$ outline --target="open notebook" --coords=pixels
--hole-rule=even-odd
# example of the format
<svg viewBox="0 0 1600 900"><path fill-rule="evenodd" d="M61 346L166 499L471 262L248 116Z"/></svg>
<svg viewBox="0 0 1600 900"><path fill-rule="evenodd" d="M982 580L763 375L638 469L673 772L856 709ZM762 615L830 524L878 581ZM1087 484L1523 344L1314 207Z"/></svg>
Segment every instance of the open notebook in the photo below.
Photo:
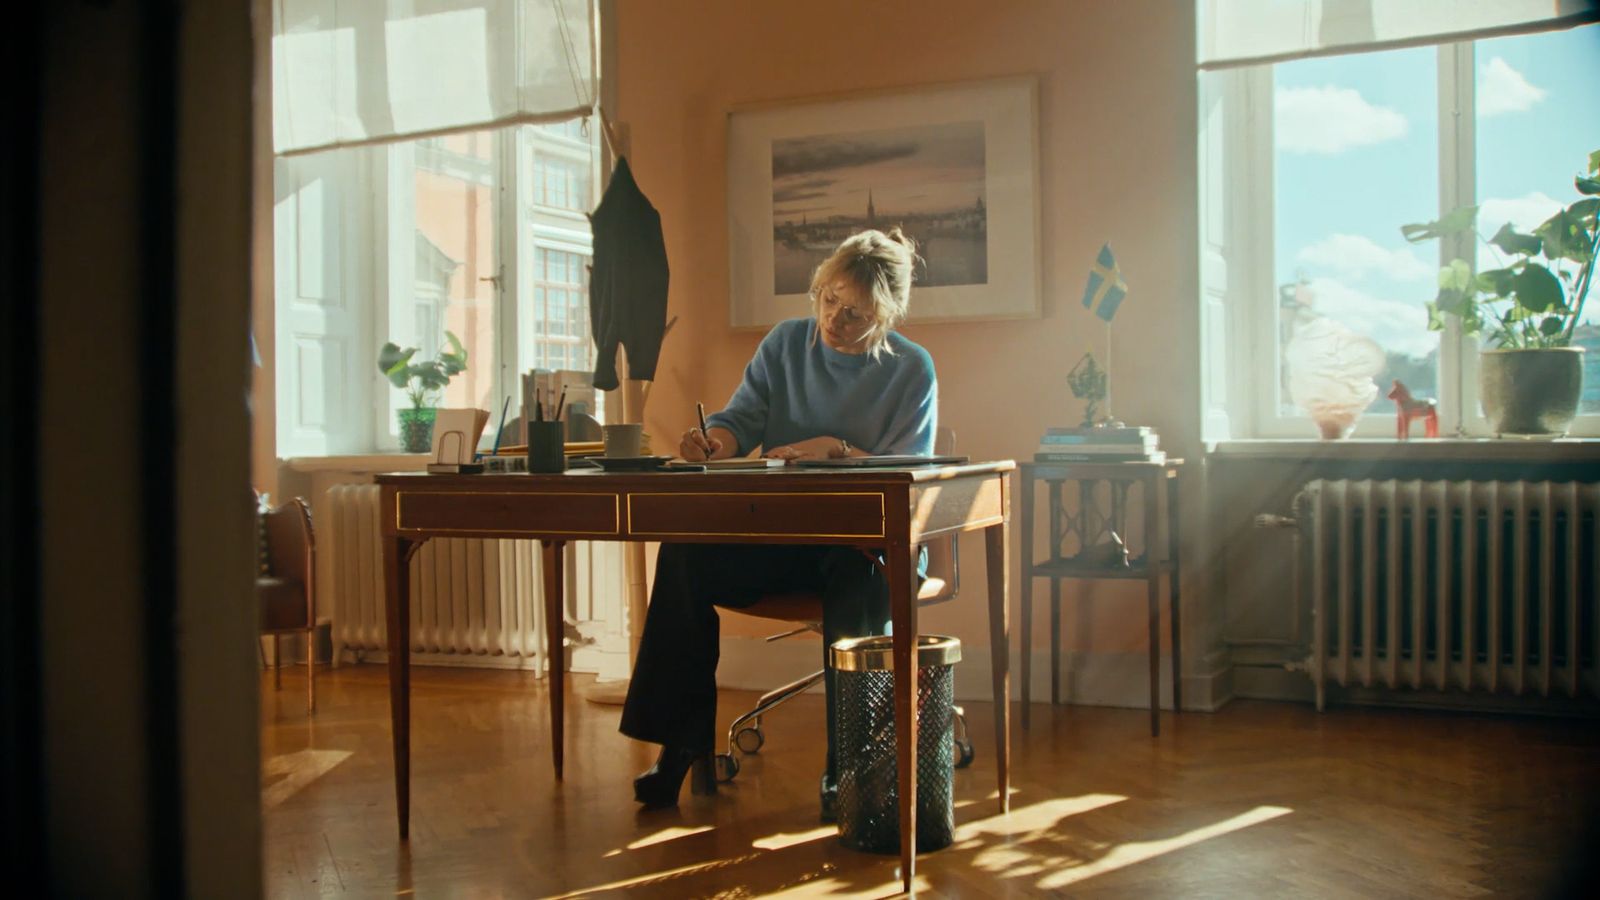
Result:
<svg viewBox="0 0 1600 900"><path fill-rule="evenodd" d="M893 454L821 459L804 459L796 461L792 464L802 467L825 468L851 468L896 467L937 464L956 464L969 462L968 456L924 456L904 454Z"/></svg>
<svg viewBox="0 0 1600 900"><path fill-rule="evenodd" d="M782 468L786 461L779 459L770 459L762 457L736 457L724 459L695 461L689 465L703 466L706 470L755 469ZM684 463L684 460L673 460L673 463Z"/></svg>

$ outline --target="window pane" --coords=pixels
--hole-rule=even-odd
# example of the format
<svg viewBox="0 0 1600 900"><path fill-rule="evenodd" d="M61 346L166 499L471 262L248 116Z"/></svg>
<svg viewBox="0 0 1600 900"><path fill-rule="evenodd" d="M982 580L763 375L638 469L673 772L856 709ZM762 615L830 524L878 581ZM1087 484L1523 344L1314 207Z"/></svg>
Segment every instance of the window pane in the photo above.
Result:
<svg viewBox="0 0 1600 900"><path fill-rule="evenodd" d="M1292 369L1300 371L1299 391L1358 408L1374 393L1364 378L1370 374L1380 400L1393 379L1399 378L1419 397L1438 397L1438 334L1428 330L1425 305L1436 294L1437 250L1430 245L1411 246L1400 236L1400 225L1438 217L1438 155L1436 50L1420 48L1296 61L1274 66L1274 272L1278 293L1276 409L1284 416L1305 416L1288 391ZM1309 368L1319 368L1329 348L1357 377L1349 380L1304 377Z"/></svg>
<svg viewBox="0 0 1600 900"><path fill-rule="evenodd" d="M1574 176L1587 169L1588 154L1600 148L1600 92L1600 26L1482 41L1475 45L1475 92L1477 112L1476 189L1479 206L1478 233L1487 239L1508 222L1520 232L1530 232L1555 212L1582 198L1573 186ZM1586 348L1582 414L1600 414L1600 308L1595 290L1591 289L1572 342ZM1480 240L1477 262L1480 270L1503 267L1510 259ZM1577 265L1567 262L1550 265L1554 271L1575 276ZM1572 300L1570 280L1562 285L1568 301Z"/></svg>
<svg viewBox="0 0 1600 900"><path fill-rule="evenodd" d="M393 222L393 227L414 226L416 238L415 283L418 329L415 339L419 360L434 359L440 349L449 347L443 332L455 333L467 351L468 368L453 378L440 399L440 406L493 408L498 367L495 311L497 300L494 278L498 276L494 203L498 184L495 134L484 130L415 142L414 222ZM398 203L392 205L396 218L404 218L407 211Z"/></svg>

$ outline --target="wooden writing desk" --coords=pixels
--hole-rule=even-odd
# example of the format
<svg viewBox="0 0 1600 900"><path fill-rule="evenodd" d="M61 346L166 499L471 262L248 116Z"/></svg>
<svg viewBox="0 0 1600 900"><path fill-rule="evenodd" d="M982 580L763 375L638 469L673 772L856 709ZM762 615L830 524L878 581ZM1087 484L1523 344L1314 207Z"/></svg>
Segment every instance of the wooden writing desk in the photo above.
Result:
<svg viewBox="0 0 1600 900"><path fill-rule="evenodd" d="M985 533L999 801L1002 813L1009 807L1007 558L1010 460L970 464L893 469L826 470L789 468L750 472L670 473L604 473L589 469L558 474L428 475L413 473L379 475L389 671L398 826L401 839L407 838L409 814L409 651L411 644L409 557L423 542L435 536L540 540L542 547L553 761L558 781L562 776L564 699L562 550L568 540L842 544L883 550L891 595L902 881L909 892L914 872L916 771L914 646L918 630L913 548L922 541L949 533L981 530Z"/></svg>

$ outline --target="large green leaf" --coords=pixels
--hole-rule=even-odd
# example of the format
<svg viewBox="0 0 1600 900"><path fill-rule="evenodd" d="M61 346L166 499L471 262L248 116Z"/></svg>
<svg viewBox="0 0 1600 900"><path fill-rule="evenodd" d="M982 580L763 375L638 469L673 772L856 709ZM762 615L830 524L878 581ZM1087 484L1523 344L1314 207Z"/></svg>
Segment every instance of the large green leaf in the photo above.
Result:
<svg viewBox="0 0 1600 900"><path fill-rule="evenodd" d="M1452 235L1471 229L1474 225L1478 207L1472 206L1458 208L1439 220L1426 223L1402 225L1401 231L1406 240L1414 243L1434 238Z"/></svg>
<svg viewBox="0 0 1600 900"><path fill-rule="evenodd" d="M1433 303L1439 313L1450 315L1464 316L1470 313L1475 305L1472 292L1458 290L1454 288L1446 287L1440 289Z"/></svg>
<svg viewBox="0 0 1600 900"><path fill-rule="evenodd" d="M1535 255L1539 253L1541 248L1541 239L1535 236L1517 232L1508 221L1499 230L1489 242L1508 253L1518 255Z"/></svg>
<svg viewBox="0 0 1600 900"><path fill-rule="evenodd" d="M390 341L380 349L378 360L378 369L397 387L405 390L410 376L408 363L417 351L415 347L402 349Z"/></svg>
<svg viewBox="0 0 1600 900"><path fill-rule="evenodd" d="M447 330L445 333L450 347L450 351L441 351L439 355L439 362L443 365L443 370L448 376L452 376L465 370L467 365L467 352L456 335Z"/></svg>
<svg viewBox="0 0 1600 900"><path fill-rule="evenodd" d="M1472 283L1472 271L1470 267L1464 260L1456 259L1440 269L1438 280L1439 286L1442 290L1446 289L1461 292L1468 290Z"/></svg>
<svg viewBox="0 0 1600 900"><path fill-rule="evenodd" d="M1562 304L1563 294L1560 282L1545 266L1535 263L1529 263L1513 279L1514 302L1519 307L1534 313L1543 312Z"/></svg>
<svg viewBox="0 0 1600 900"><path fill-rule="evenodd" d="M1476 277L1475 285L1480 292L1492 294L1498 297L1506 297L1510 292L1515 271L1507 267L1479 272Z"/></svg>
<svg viewBox="0 0 1600 900"><path fill-rule="evenodd" d="M1575 185L1579 193L1586 195L1593 195L1600 194L1600 178L1580 175L1575 180Z"/></svg>
<svg viewBox="0 0 1600 900"><path fill-rule="evenodd" d="M1557 212L1535 229L1535 233L1543 240L1545 257L1551 260L1570 259L1582 262L1587 259L1589 252L1589 242L1586 230L1578 217L1564 209Z"/></svg>
<svg viewBox="0 0 1600 900"><path fill-rule="evenodd" d="M1590 225L1594 223L1597 211L1600 210L1600 197L1590 197L1583 200L1578 201L1568 207L1568 213Z"/></svg>
<svg viewBox="0 0 1600 900"><path fill-rule="evenodd" d="M1562 316L1547 316L1540 324L1539 329L1541 334L1547 337L1556 335L1563 331L1565 327L1565 322Z"/></svg>

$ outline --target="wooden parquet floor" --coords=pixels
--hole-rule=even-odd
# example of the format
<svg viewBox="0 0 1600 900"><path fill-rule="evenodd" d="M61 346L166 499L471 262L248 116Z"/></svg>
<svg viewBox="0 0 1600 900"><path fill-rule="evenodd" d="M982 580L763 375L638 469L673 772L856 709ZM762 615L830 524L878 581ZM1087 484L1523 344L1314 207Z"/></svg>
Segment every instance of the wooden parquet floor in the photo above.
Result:
<svg viewBox="0 0 1600 900"><path fill-rule="evenodd" d="M957 836L954 846L918 857L918 894L930 897L1350 897L1595 896L1600 834L1600 726L1583 721L1370 709L1315 710L1295 704L1236 702L1217 714L1164 715L1161 738L1149 737L1145 710L1036 706L1030 733L1014 726L1012 813L995 812L991 708L965 704L979 757L971 769L955 773ZM629 896L651 897L892 896L898 883L896 859L848 851L817 820L817 781L822 762L820 697L807 695L768 720L766 745L714 799L684 793L679 809L644 813L631 801L631 776L649 764L653 750L616 734L619 709L570 698L565 782L556 786L550 767L545 683L524 672L414 667L412 833L408 845L396 838L385 668L369 665L319 672L317 713L306 717L302 670L285 671L281 691L264 675L262 752L266 890L270 898L414 896L422 898ZM721 696L724 723L754 697L730 690Z"/></svg>

